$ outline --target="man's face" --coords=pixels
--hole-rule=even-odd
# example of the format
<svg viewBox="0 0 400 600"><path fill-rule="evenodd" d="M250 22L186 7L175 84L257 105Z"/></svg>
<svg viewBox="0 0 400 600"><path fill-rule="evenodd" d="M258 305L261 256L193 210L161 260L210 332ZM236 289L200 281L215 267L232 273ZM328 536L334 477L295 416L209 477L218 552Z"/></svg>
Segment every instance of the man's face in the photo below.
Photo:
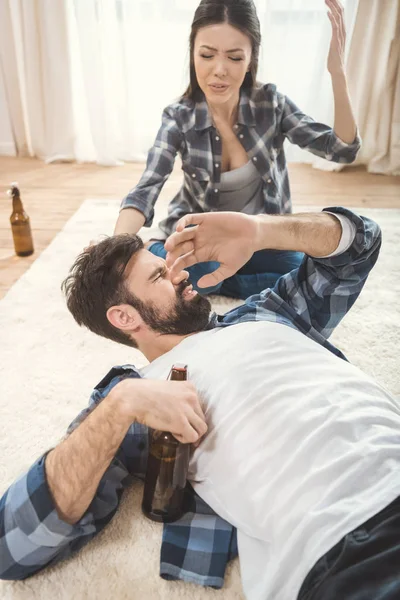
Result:
<svg viewBox="0 0 400 600"><path fill-rule="evenodd" d="M164 260L143 249L128 263L125 272L125 281L126 287L140 302L138 310L145 323L156 332L163 334L185 335L204 330L208 323L211 310L210 302L193 290L183 271L181 276L182 280L179 284L173 284L170 278L169 271Z"/></svg>

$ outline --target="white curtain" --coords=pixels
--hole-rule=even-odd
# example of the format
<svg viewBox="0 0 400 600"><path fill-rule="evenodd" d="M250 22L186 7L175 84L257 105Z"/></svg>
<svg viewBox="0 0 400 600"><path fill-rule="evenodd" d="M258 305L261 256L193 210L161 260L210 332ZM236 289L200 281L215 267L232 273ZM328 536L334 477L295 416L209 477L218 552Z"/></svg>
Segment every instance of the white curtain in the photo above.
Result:
<svg viewBox="0 0 400 600"><path fill-rule="evenodd" d="M274 82L280 91L290 97L303 111L319 121L333 126L333 96L330 76L326 66L331 36L331 27L325 2L320 0L257 0L256 3L262 29L262 45L259 77L262 82ZM315 161L315 156L287 142L285 150L288 161L311 163ZM341 0L345 10L345 21L348 39L351 39L358 0Z"/></svg>
<svg viewBox="0 0 400 600"><path fill-rule="evenodd" d="M368 165L368 171L376 173L400 175L400 1L386 0L371 0L368 7L360 2L355 30L352 38L348 66L348 70L353 87L353 99L363 137L363 144L357 162ZM362 68L357 57L361 55L364 57Z"/></svg>
<svg viewBox="0 0 400 600"><path fill-rule="evenodd" d="M67 24L64 0L0 0L0 53L5 89L15 142L19 155L34 155L47 160L65 159L70 160L74 158L74 126L72 115L67 36Z"/></svg>
<svg viewBox="0 0 400 600"><path fill-rule="evenodd" d="M115 164L119 160L143 160L159 126L162 108L181 94L188 82L189 53L188 42L191 22L199 0L71 0L69 4L70 29L73 33L70 46L73 52L72 66L75 114L79 121L76 154L79 160L95 160L103 164ZM331 86L326 66L331 28L324 0L255 0L262 30L263 42L258 76L260 81L277 83L278 89L290 96L304 111L325 122L333 122L333 108ZM312 155L288 144L287 151L289 161L313 162ZM348 30L351 34L358 0L344 0Z"/></svg>
<svg viewBox="0 0 400 600"><path fill-rule="evenodd" d="M199 0L0 0L0 54L13 129L19 154L34 154L48 161L60 159L96 162L103 165L115 165L121 161L144 160L159 127L162 108L182 94L188 82L188 41L191 21ZM258 78L264 82L273 82L301 108L316 119L333 125L333 102L330 78L326 65L331 29L324 0L255 0L261 25L263 39ZM349 51L353 34L358 7L364 5L369 26L373 29L367 5L385 3L398 5L398 0L342 0L345 10ZM312 155L288 144L288 160L317 163ZM360 70L367 71L369 64L364 51L359 48L352 64L359 64ZM378 39L390 47L386 33ZM351 76L357 81L357 69L352 69ZM377 142L374 138L369 142L374 148Z"/></svg>

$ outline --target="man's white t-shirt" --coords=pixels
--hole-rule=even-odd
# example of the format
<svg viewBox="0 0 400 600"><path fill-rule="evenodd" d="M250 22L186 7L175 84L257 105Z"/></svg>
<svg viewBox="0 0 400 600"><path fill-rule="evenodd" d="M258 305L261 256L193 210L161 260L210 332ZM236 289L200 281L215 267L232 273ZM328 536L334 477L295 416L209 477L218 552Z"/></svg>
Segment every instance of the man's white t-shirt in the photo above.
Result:
<svg viewBox="0 0 400 600"><path fill-rule="evenodd" d="M208 433L192 456L188 477L196 492L221 516L237 528L240 565L244 592L249 600L295 600L304 579L315 563L345 535L385 507L400 494L400 407L390 395L367 375L291 327L274 322L258 321L217 328L187 337L172 350L141 370L143 376L154 379L166 379L174 363L187 363L189 377L200 394L208 425Z"/></svg>

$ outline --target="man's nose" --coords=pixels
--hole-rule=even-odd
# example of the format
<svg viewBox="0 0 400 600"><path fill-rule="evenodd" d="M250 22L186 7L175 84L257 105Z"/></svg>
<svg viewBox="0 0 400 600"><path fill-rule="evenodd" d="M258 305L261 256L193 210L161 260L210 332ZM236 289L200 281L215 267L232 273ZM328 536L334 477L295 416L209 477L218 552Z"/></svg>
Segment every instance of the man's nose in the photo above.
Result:
<svg viewBox="0 0 400 600"><path fill-rule="evenodd" d="M172 278L171 277L171 270L173 269L168 269L168 275L171 280L173 284L173 285L178 287L182 282L182 281L186 281L189 277L189 273L187 271L183 270Z"/></svg>

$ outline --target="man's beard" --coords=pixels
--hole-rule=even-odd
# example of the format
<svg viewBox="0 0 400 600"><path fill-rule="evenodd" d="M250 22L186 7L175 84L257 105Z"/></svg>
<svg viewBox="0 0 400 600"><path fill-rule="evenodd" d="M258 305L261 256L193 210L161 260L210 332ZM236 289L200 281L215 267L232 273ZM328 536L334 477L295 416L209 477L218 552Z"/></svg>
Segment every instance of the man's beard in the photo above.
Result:
<svg viewBox="0 0 400 600"><path fill-rule="evenodd" d="M177 291L177 297L175 305L167 315L158 308L153 305L140 302L141 306L138 309L145 323L153 330L161 334L186 335L202 331L208 326L211 309L211 305L208 299L198 294L193 297L189 300L185 300L182 294L189 283L185 281L180 284Z"/></svg>

